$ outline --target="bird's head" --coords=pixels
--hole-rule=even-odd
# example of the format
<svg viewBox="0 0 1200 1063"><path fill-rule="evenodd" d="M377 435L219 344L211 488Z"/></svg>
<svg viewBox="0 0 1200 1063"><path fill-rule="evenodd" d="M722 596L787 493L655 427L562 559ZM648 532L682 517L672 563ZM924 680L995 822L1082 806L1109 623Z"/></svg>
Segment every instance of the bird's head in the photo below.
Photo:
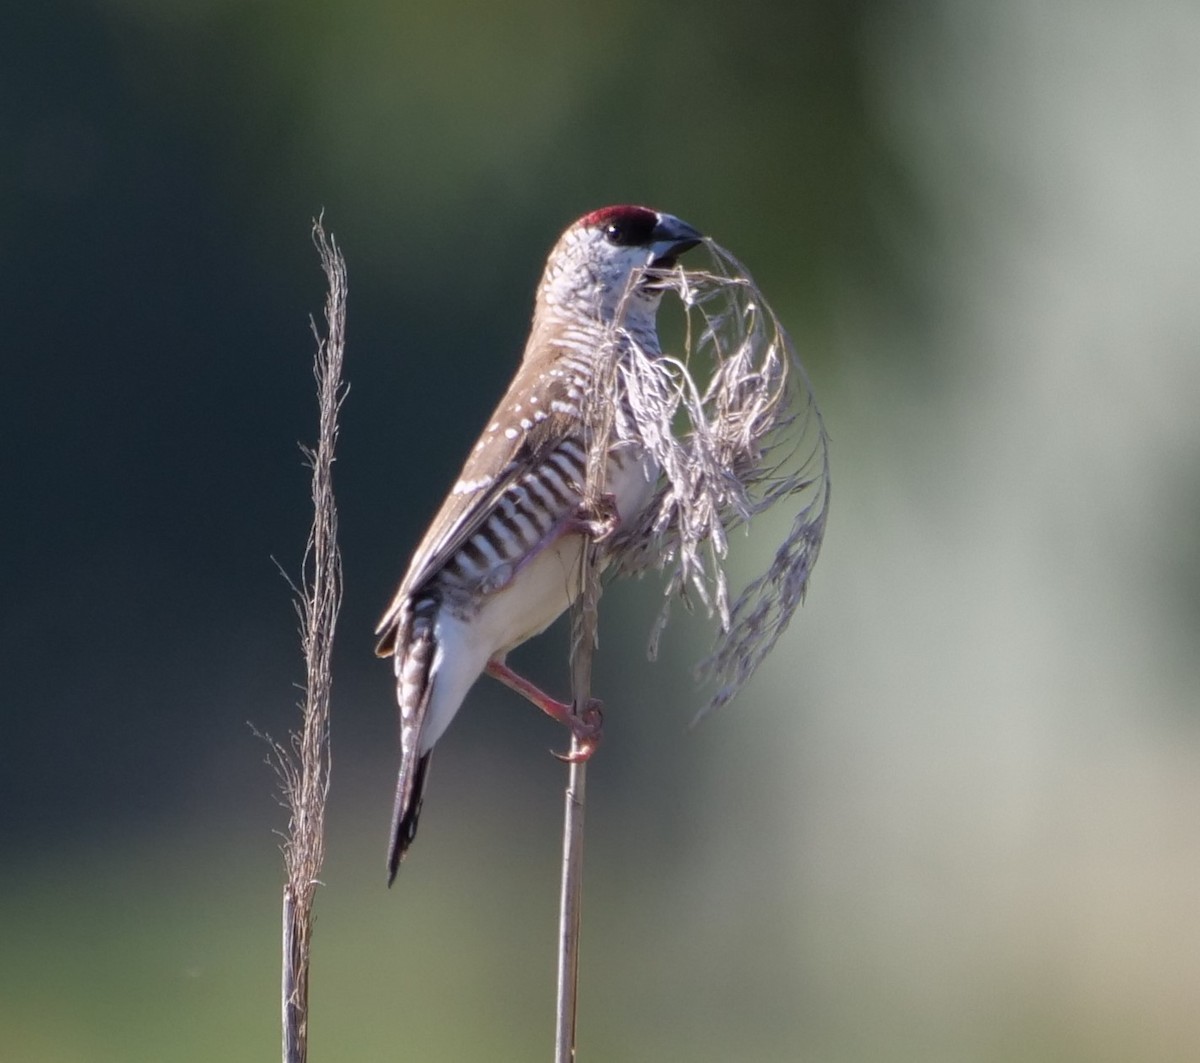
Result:
<svg viewBox="0 0 1200 1063"><path fill-rule="evenodd" d="M703 235L679 218L641 206L621 205L593 211L569 226L551 252L539 288L539 304L549 310L612 322L620 309L626 324L635 328L642 323L651 327L663 291L653 271L674 267L677 256L703 242Z"/></svg>

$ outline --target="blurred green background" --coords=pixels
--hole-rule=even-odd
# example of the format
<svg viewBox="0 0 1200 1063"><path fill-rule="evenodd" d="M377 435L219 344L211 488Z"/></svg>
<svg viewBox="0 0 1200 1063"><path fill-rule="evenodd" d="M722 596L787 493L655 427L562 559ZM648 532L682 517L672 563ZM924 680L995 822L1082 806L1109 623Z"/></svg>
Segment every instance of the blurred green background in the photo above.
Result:
<svg viewBox="0 0 1200 1063"><path fill-rule="evenodd" d="M4 340L4 695L0 774L0 1058L6 1061L263 1060L277 1053L278 810L254 725L279 737L292 725L300 664L289 594L271 559L296 572L309 516L298 443L315 436L308 325L324 294L308 224L320 209L349 258L349 393L337 470L347 585L335 680L333 792L311 988L313 1060L532 1060L551 1056L561 767L545 754L563 735L497 685L480 684L440 750L418 841L393 891L384 890L383 861L395 758L390 669L371 657L371 630L417 539L518 358L544 252L573 217L608 202L645 201L697 224L747 262L791 329L812 375L833 440L834 509L807 606L742 701L688 733L702 630L681 624L658 665L643 660L656 589L638 583L607 595L596 688L609 704L606 742L591 772L579 1041L582 1060L1095 1061L1200 1059L1200 426L1194 412L1200 389L1200 10L1188 3L553 3L60 0L8 7L0 19L0 291ZM557 627L519 657L528 670L561 689L566 635ZM742 576L763 563L756 546L738 556Z"/></svg>

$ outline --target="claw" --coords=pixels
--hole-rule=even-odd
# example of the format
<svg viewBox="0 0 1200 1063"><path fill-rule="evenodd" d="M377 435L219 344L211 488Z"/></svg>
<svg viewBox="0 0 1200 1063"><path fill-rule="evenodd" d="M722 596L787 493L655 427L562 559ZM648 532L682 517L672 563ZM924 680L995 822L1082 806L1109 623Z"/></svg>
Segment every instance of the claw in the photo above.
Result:
<svg viewBox="0 0 1200 1063"><path fill-rule="evenodd" d="M617 531L621 524L621 519L614 494L608 493L600 496L594 505L581 502L574 513L569 519L568 530L586 535L597 543L605 541Z"/></svg>
<svg viewBox="0 0 1200 1063"><path fill-rule="evenodd" d="M582 714L575 714L572 710L568 721L564 721L570 729L577 746L566 753L551 752L554 757L565 763L582 763L590 759L598 747L602 736L603 721L602 702L593 698L588 703Z"/></svg>

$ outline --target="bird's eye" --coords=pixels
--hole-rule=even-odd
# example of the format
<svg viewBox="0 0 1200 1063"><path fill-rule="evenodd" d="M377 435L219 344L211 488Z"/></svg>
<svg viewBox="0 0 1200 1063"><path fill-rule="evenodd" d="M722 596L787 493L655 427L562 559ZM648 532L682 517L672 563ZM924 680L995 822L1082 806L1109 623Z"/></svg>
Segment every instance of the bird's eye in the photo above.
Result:
<svg viewBox="0 0 1200 1063"><path fill-rule="evenodd" d="M605 236L608 241L617 246L624 246L632 242L630 238L628 230L618 222L613 222L608 225L605 230Z"/></svg>

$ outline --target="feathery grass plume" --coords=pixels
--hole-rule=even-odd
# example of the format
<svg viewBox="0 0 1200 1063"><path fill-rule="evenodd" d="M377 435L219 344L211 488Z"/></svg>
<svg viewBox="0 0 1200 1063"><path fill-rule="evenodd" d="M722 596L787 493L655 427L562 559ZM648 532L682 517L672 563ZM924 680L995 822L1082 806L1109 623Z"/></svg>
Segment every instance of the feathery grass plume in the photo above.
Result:
<svg viewBox="0 0 1200 1063"><path fill-rule="evenodd" d="M337 537L338 520L332 482L340 407L347 391L341 380L345 338L346 270L343 255L317 219L313 225L313 236L328 284L325 306L326 336L313 323L312 330L317 343L314 365L319 409L319 430L316 448L301 447L311 474L313 517L303 562L300 588L292 583L306 669L301 732L291 734L287 745L268 739L289 821L282 848L287 879L284 889L282 920L282 1056L284 1063L302 1063L307 1058L308 988L314 898L324 857L324 817L330 777L329 709L332 684L332 649L342 595L342 569Z"/></svg>
<svg viewBox="0 0 1200 1063"><path fill-rule="evenodd" d="M681 354L649 357L629 333L616 328L609 386L614 382L626 401L611 404L611 440L638 442L664 470L656 494L637 522L619 532L610 547L611 566L617 575L641 574L655 567L667 573L663 608L652 631L649 652L653 660L674 598L718 618L720 630L711 653L697 665L698 675L716 689L693 723L734 697L770 652L803 599L822 543L829 502L828 438L808 380L787 333L742 263L709 239L710 268L664 270L658 284L680 296L688 321ZM725 564L729 532L788 498L800 506L785 540L777 547L767 571L751 581L730 605Z"/></svg>

